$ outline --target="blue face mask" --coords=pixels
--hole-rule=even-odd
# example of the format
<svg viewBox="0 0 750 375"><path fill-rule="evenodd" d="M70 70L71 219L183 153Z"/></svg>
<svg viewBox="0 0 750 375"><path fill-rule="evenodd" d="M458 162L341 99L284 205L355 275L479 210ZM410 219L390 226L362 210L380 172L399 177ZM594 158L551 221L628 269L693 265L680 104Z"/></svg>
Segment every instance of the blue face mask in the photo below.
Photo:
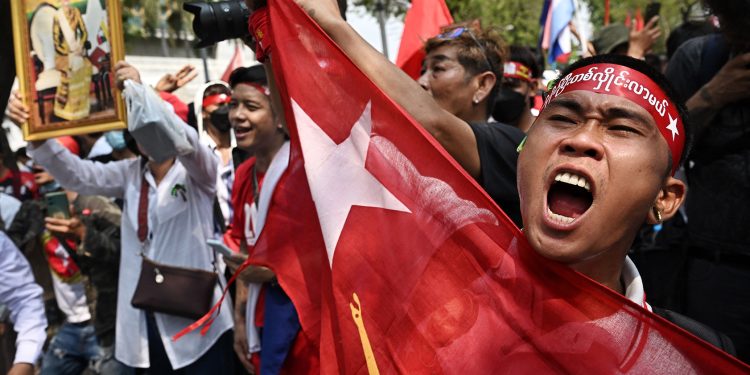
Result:
<svg viewBox="0 0 750 375"><path fill-rule="evenodd" d="M119 151L124 149L127 147L123 131L110 131L105 133L105 138L107 142L114 150Z"/></svg>

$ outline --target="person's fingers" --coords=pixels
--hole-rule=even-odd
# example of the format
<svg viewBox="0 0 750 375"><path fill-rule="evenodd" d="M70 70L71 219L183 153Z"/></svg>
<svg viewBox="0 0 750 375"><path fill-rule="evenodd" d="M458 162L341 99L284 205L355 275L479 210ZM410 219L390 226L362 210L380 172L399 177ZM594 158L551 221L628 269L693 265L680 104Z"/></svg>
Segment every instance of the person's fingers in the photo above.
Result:
<svg viewBox="0 0 750 375"><path fill-rule="evenodd" d="M62 233L68 233L69 231L69 227L62 225L56 225L48 223L46 223L45 226L46 229L51 232Z"/></svg>
<svg viewBox="0 0 750 375"><path fill-rule="evenodd" d="M248 351L246 338L243 340L238 337L238 335L244 335L245 333L243 329L242 332L235 332L234 350L240 361L243 366L249 373L254 374L254 367L250 361L250 357Z"/></svg>
<svg viewBox="0 0 750 375"><path fill-rule="evenodd" d="M125 61L123 60L121 60L116 63L113 70L116 71L117 71L124 68L131 67L131 65Z"/></svg>
<svg viewBox="0 0 750 375"><path fill-rule="evenodd" d="M15 105L9 105L9 106L6 112L11 121L20 126L22 124L26 122L30 117L29 111L25 109L25 106Z"/></svg>
<svg viewBox="0 0 750 375"><path fill-rule="evenodd" d="M8 103L8 108L20 112L29 112L28 107L24 104L23 99L18 91L14 90L12 94Z"/></svg>
<svg viewBox="0 0 750 375"><path fill-rule="evenodd" d="M187 72L187 74L180 78L176 81L176 85L179 87L183 86L197 77L199 71L195 70L190 70L192 71Z"/></svg>
<svg viewBox="0 0 750 375"><path fill-rule="evenodd" d="M70 220L66 219L50 217L45 217L45 222L50 224L57 225L66 225L70 223Z"/></svg>
<svg viewBox="0 0 750 375"><path fill-rule="evenodd" d="M656 15L649 20L645 26L646 29L650 29L655 27L658 28L659 15Z"/></svg>
<svg viewBox="0 0 750 375"><path fill-rule="evenodd" d="M176 74L177 77L182 77L186 76L196 69L194 66L188 64L188 65L183 66Z"/></svg>

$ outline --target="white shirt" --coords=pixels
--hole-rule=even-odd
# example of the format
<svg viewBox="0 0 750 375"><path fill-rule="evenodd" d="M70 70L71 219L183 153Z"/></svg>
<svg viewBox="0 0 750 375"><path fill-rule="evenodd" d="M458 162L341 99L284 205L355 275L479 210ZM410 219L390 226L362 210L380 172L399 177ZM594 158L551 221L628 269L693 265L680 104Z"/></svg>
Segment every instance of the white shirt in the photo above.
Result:
<svg viewBox="0 0 750 375"><path fill-rule="evenodd" d="M9 229L16 214L20 208L21 204L19 200L12 196L8 194L0 192L0 215L5 225L5 230Z"/></svg>
<svg viewBox="0 0 750 375"><path fill-rule="evenodd" d="M42 288L36 284L28 262L4 232L0 232L0 285L0 304L5 304L11 312L10 317L14 324L14 328L17 333L15 363L35 363L41 353L46 337L46 331L47 323L42 295Z"/></svg>
<svg viewBox="0 0 750 375"><path fill-rule="evenodd" d="M30 154L36 162L45 167L64 187L85 195L102 195L124 199L121 229L122 246L118 294L115 353L117 359L129 366L144 368L150 367L145 311L132 307L131 302L141 270L141 244L137 236L138 210L142 171L140 159L123 160L104 164L79 159L56 142L49 141L35 149L30 146ZM212 271L212 252L205 242L212 234L212 211L218 162L209 148L198 146L198 138L195 130L186 126L186 134L195 151L178 158L157 187L150 172L145 175L149 188L148 226L150 230L150 238L144 251L145 255L153 261L181 267L196 268ZM175 342L171 337L193 322L192 320L159 313L154 314L161 339L173 368L177 369L187 366L202 356L217 340L221 335L233 327L232 308L228 298L223 303L219 315L205 336L200 336L200 330L193 331ZM173 188L178 184L185 186L185 200L180 193L172 195ZM218 284L214 291L214 303L221 297L221 290Z"/></svg>
<svg viewBox="0 0 750 375"><path fill-rule="evenodd" d="M60 309L64 314L68 323L81 323L90 320L91 316L86 295L86 286L79 270L73 275L65 278L56 272L54 268L50 265L50 270L53 288L57 304ZM67 268L73 265L73 260L67 250L59 242L53 253L47 253L47 256L50 261L54 258L59 261L61 266Z"/></svg>
<svg viewBox="0 0 750 375"><path fill-rule="evenodd" d="M290 142L286 140L274 156L268 168L262 185L258 194L258 206L257 208L254 201L246 213L246 238L248 246L254 246L257 238L264 227L272 195L278 182L288 166L290 154ZM248 342L248 352L253 353L261 351L261 337L255 325L255 316L256 308L262 287L262 283L247 283L248 295L246 306L246 334ZM247 234L252 228L252 234Z"/></svg>
<svg viewBox="0 0 750 375"><path fill-rule="evenodd" d="M622 283L625 287L625 297L648 310L652 311L651 306L646 301L646 297L642 279L633 261L626 255L621 276Z"/></svg>
<svg viewBox="0 0 750 375"><path fill-rule="evenodd" d="M234 179L234 167L232 157L230 152L230 158L226 164L224 164L221 158L221 154L216 143L211 137L204 133L206 136L200 141L211 149L218 158L216 184L216 196L224 221L224 223L227 227L232 221L231 191Z"/></svg>

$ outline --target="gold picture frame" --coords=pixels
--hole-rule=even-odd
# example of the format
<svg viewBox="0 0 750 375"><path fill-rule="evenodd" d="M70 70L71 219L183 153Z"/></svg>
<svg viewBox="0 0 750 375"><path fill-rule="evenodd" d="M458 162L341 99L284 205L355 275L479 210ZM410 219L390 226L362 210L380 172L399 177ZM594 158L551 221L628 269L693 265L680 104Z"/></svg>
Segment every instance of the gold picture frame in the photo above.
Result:
<svg viewBox="0 0 750 375"><path fill-rule="evenodd" d="M11 0L14 52L21 97L30 110L30 119L23 127L24 139L29 140L39 140L66 135L84 134L126 128L125 104L120 92L115 86L113 66L124 57L124 48L120 0Z"/></svg>

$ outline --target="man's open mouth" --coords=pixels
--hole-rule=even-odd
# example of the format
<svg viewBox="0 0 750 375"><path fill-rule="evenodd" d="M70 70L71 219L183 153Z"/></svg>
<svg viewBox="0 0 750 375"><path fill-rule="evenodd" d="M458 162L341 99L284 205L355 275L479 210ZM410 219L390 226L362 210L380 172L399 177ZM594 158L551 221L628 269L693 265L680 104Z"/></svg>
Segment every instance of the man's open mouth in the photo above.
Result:
<svg viewBox="0 0 750 375"><path fill-rule="evenodd" d="M555 177L554 181L549 189L547 197L548 215L554 221L564 225L571 223L586 212L591 207L593 200L593 195L591 191L591 183L587 177L573 172L566 172L560 171Z"/></svg>

